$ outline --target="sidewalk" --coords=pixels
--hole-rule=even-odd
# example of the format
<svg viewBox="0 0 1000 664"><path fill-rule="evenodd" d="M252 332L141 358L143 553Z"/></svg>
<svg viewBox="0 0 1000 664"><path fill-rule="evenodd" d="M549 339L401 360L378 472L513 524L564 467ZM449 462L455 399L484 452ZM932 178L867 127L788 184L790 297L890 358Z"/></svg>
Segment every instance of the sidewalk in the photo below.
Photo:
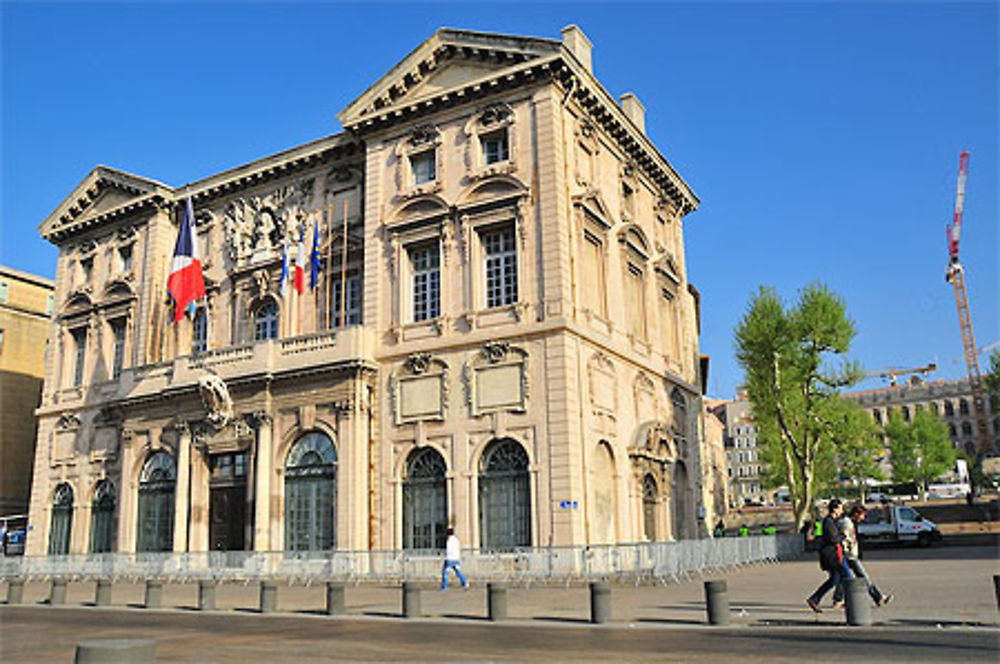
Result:
<svg viewBox="0 0 1000 664"><path fill-rule="evenodd" d="M1000 620L991 576L1000 573L999 551L995 546L921 548L879 549L866 553L865 566L881 588L895 596L891 605L872 610L875 625L926 627L947 626L998 626ZM824 578L813 555L807 554L802 560L778 564L760 565L706 577L727 579L733 626L794 625L843 625L844 613L826 608L822 614L815 614L804 605L804 599ZM656 585L612 584L612 621L621 625L659 627L704 625L705 621L703 579L696 577L676 584ZM589 620L589 592L584 585L511 587L508 596L508 615L513 622L530 621L534 624L583 624ZM423 615L431 620L483 620L486 615L486 588L473 577L469 592L454 586L446 592L430 590L423 593ZM385 619L400 616L401 592L398 587L361 585L347 587L346 608L350 618ZM326 586L279 586L278 611L285 615L322 613ZM259 604L258 585L226 584L216 588L216 612L255 613ZM165 611L196 609L197 584L163 586L162 605ZM112 606L129 611L142 611L144 585L123 582L113 587ZM86 605L94 601L94 583L69 583L66 606ZM24 588L24 605L42 602L48 595L48 584L33 581ZM830 594L823 604L829 607Z"/></svg>

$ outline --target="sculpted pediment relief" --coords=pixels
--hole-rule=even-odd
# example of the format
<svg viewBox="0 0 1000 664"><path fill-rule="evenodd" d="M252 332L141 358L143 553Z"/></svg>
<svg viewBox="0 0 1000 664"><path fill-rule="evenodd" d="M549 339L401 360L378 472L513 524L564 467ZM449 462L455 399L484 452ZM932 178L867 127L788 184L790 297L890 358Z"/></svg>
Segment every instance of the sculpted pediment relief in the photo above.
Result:
<svg viewBox="0 0 1000 664"><path fill-rule="evenodd" d="M292 245L306 229L306 222L313 193L314 179L307 179L294 184L283 186L261 194L237 197L227 204L223 216L223 225L229 258L236 265L242 265L253 260L272 258L281 247L286 237Z"/></svg>

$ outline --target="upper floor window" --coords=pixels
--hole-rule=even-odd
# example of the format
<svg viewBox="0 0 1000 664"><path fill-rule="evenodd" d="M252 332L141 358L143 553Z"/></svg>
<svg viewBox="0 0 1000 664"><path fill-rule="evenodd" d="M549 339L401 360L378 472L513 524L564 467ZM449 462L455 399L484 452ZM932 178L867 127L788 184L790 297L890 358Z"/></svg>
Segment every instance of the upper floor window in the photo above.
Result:
<svg viewBox="0 0 1000 664"><path fill-rule="evenodd" d="M192 344L191 353L201 353L207 351L208 325L208 321L206 312L204 308L198 308L193 319Z"/></svg>
<svg viewBox="0 0 1000 664"><path fill-rule="evenodd" d="M80 260L81 278L83 283L85 284L91 281L93 270L93 258L91 257Z"/></svg>
<svg viewBox="0 0 1000 664"><path fill-rule="evenodd" d="M969 415L969 408L967 400L963 398L959 402L959 408L960 414L965 415Z"/></svg>
<svg viewBox="0 0 1000 664"><path fill-rule="evenodd" d="M514 229L511 224L501 228L482 232L481 240L484 250L485 298L487 308L509 305L517 302L518 284L518 272Z"/></svg>
<svg viewBox="0 0 1000 664"><path fill-rule="evenodd" d="M254 340L259 341L278 338L278 330L279 312L277 304L270 300L258 307L254 314Z"/></svg>
<svg viewBox="0 0 1000 664"><path fill-rule="evenodd" d="M630 219L634 217L635 212L634 207L634 201L635 197L633 188L627 183L622 183L622 199L623 211Z"/></svg>
<svg viewBox="0 0 1000 664"><path fill-rule="evenodd" d="M117 267L120 273L127 273L131 272L133 265L133 254L132 245L119 247L118 252L117 251L118 263Z"/></svg>
<svg viewBox="0 0 1000 664"><path fill-rule="evenodd" d="M646 339L646 322L644 288L644 275L641 268L629 263L626 272L626 310L628 332L636 338L642 340Z"/></svg>
<svg viewBox="0 0 1000 664"><path fill-rule="evenodd" d="M954 412L954 404L950 401L945 401L945 415L949 417L953 417L955 413Z"/></svg>
<svg viewBox="0 0 1000 664"><path fill-rule="evenodd" d="M909 422L910 420L910 411L908 407L906 406L902 406L901 410L904 421Z"/></svg>
<svg viewBox="0 0 1000 664"><path fill-rule="evenodd" d="M962 422L962 432L963 436L972 436L972 425L968 422Z"/></svg>
<svg viewBox="0 0 1000 664"><path fill-rule="evenodd" d="M438 244L431 244L414 248L409 251L412 268L413 304L413 321L421 321L437 318L440 314L440 256Z"/></svg>
<svg viewBox="0 0 1000 664"><path fill-rule="evenodd" d="M6 281L0 281L0 303L7 303L9 298L9 283Z"/></svg>
<svg viewBox="0 0 1000 664"><path fill-rule="evenodd" d="M125 320L117 320L111 322L113 337L112 370L112 379L117 380L120 376L123 368L125 353L125 337L126 327Z"/></svg>
<svg viewBox="0 0 1000 664"><path fill-rule="evenodd" d="M74 371L73 386L77 387L83 384L83 380L86 350L87 332L86 328L79 328L72 331L72 336L74 340L75 352Z"/></svg>
<svg viewBox="0 0 1000 664"><path fill-rule="evenodd" d="M341 313L346 321L345 326L361 324L361 286L360 279L357 274L347 273L346 282L342 282L339 273L332 282L331 299L332 327L342 327ZM341 302L342 292L346 301L342 311Z"/></svg>
<svg viewBox="0 0 1000 664"><path fill-rule="evenodd" d="M410 155L410 163L414 184L418 185L433 181L437 178L436 165L436 152L433 148L425 151Z"/></svg>
<svg viewBox="0 0 1000 664"><path fill-rule="evenodd" d="M606 315L605 298L606 291L604 273L604 250L602 240L594 234L585 230L583 235L582 280L582 297L590 310L602 317Z"/></svg>
<svg viewBox="0 0 1000 664"><path fill-rule="evenodd" d="M509 146L508 142L507 129L506 128L483 135L480 137L483 160L485 165L506 161L509 159Z"/></svg>
<svg viewBox="0 0 1000 664"><path fill-rule="evenodd" d="M46 306L46 313L51 316L54 311L54 295L50 293L47 297Z"/></svg>

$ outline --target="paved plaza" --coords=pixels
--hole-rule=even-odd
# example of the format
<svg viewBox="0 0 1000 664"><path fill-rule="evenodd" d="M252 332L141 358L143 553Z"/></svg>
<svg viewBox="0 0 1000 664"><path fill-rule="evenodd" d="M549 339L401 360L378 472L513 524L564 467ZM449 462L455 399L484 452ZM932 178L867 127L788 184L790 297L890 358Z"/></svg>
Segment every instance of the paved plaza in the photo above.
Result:
<svg viewBox="0 0 1000 664"><path fill-rule="evenodd" d="M790 661L804 657L822 662L844 645L843 661L996 661L1000 655L1000 620L991 577L1000 571L996 546L871 550L865 560L871 575L895 598L889 606L873 610L873 628L846 628L843 613L827 608L817 616L805 607L803 599L823 578L811 554L796 562L754 566L709 577L727 579L732 610L731 628L706 627L701 578L663 585L613 584L611 624L589 625L589 593L583 585L512 587L508 599L509 621L503 624L486 623L485 588L473 580L473 589L424 592L422 619L401 619L399 588L360 585L347 588L347 617L332 618L321 615L325 599L324 587L280 586L278 614L257 615L257 585L224 585L217 590L216 612L196 613L196 585L164 586L162 610L144 610L142 584L115 584L112 608L93 608L93 583L71 583L65 608L39 605L48 593L45 583L31 583L25 589L24 606L2 606L2 662L70 662L75 644L84 639L135 637L156 638L159 662L342 661L593 661L610 658L615 661Z"/></svg>

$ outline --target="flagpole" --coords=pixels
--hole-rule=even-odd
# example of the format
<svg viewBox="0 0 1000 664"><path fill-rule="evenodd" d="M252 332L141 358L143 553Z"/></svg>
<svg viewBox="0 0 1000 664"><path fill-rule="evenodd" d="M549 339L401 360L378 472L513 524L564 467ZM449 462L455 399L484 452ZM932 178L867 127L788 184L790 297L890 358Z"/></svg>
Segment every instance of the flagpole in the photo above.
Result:
<svg viewBox="0 0 1000 664"><path fill-rule="evenodd" d="M345 193L344 202L342 249L341 282L341 313L340 318L342 327L346 327L346 273L347 251L348 215L348 198Z"/></svg>
<svg viewBox="0 0 1000 664"><path fill-rule="evenodd" d="M328 268L327 272L327 276L328 322L327 329L333 329L333 324L332 294L333 288L333 267L332 263L333 243L333 219L334 209L332 195L328 205L328 236L327 259Z"/></svg>

